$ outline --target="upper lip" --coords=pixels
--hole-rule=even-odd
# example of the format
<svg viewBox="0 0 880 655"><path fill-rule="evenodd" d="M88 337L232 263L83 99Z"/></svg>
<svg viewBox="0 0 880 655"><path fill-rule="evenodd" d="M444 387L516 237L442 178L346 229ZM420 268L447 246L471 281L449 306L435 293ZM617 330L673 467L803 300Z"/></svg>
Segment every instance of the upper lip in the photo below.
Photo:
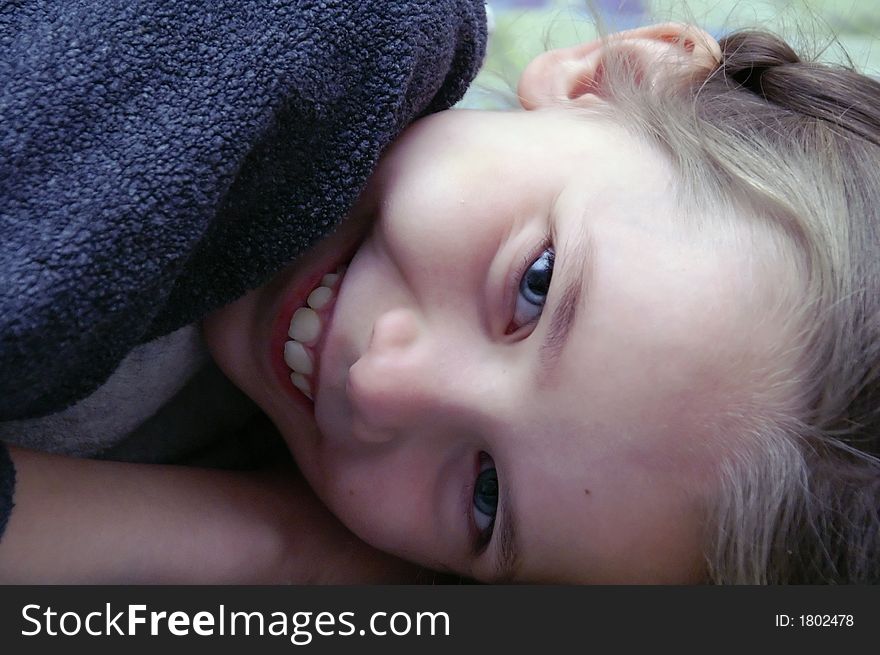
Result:
<svg viewBox="0 0 880 655"><path fill-rule="evenodd" d="M312 391L313 397L317 398L318 391L320 386L320 378L322 370L323 355L328 335L331 329L340 292L345 279L344 274L335 290L333 300L327 308L322 308L323 312L318 310L318 313L322 324L320 336L311 348L313 355L314 365L314 371L312 376L313 384Z"/></svg>
<svg viewBox="0 0 880 655"><path fill-rule="evenodd" d="M289 326L294 313L299 309L307 306L306 299L313 289L320 285L320 281L325 274L336 271L341 264L351 259L357 247L357 243L338 251L332 261L325 261L320 272L316 271L306 279L300 278L299 282L288 283L280 292L280 300L283 305L274 324L271 340L270 358L271 366L278 376L279 383L285 387L291 385L290 375L292 371L283 358L284 343L289 340ZM321 373L321 362L328 332L331 328L338 295L344 283L344 276L335 289L334 298L329 306L316 310L321 318L322 326L321 333L314 343L305 346L310 352L313 362L313 371L310 376L312 397L316 398L319 377ZM321 265L316 262L315 266Z"/></svg>
<svg viewBox="0 0 880 655"><path fill-rule="evenodd" d="M347 276L347 268L363 241L361 238L341 253L341 257L334 262L324 272L312 288L313 289L320 285L320 280L325 274L337 272L341 266L346 269L335 287L332 301L326 306L316 311L321 321L321 330L317 341L308 346L313 358L313 372L311 376L313 398L317 400L323 368L324 356L329 334L333 327L336 311ZM302 306L306 306L305 302Z"/></svg>

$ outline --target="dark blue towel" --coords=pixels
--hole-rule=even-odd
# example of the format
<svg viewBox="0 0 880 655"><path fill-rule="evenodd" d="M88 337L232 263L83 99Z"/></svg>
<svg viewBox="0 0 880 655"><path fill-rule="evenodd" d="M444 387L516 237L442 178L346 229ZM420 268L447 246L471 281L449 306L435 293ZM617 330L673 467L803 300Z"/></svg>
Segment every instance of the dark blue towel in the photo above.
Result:
<svg viewBox="0 0 880 655"><path fill-rule="evenodd" d="M483 0L433 0L390 2L385 0L15 0L0 4L0 388L0 420L39 416L64 408L96 389L132 347L185 325L261 283L337 224L356 198L383 148L410 122L421 115L447 108L460 98L481 63L486 41Z"/></svg>

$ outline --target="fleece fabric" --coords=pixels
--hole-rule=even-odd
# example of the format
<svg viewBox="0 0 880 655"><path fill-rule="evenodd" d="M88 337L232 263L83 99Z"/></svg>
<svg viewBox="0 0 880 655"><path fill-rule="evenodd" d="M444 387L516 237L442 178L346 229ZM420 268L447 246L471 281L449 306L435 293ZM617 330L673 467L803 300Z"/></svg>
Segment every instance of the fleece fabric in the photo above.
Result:
<svg viewBox="0 0 880 655"><path fill-rule="evenodd" d="M476 74L485 52L486 20L483 0L64 0L20 0L0 3L0 421L35 418L61 411L97 390L132 349L191 323L262 283L339 224L359 194L384 148L415 118L453 106ZM0 500L10 507L12 468L0 455Z"/></svg>
<svg viewBox="0 0 880 655"><path fill-rule="evenodd" d="M94 391L132 347L186 325L260 284L337 224L358 195L384 147L414 118L451 106L461 96L480 65L486 35L483 0L296 0L30 0L2 3L0 11L0 420L39 416L62 408Z"/></svg>

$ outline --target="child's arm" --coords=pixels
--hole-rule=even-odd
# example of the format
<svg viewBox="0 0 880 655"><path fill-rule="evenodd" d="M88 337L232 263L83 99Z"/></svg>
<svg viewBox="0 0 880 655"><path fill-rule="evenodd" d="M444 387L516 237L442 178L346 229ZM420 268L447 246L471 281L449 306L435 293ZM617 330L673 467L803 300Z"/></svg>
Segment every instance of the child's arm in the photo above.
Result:
<svg viewBox="0 0 880 655"><path fill-rule="evenodd" d="M15 504L0 543L0 583L325 583L416 582L419 569L366 546L345 529L318 501L303 480L291 474L226 471L185 467L133 464L70 458L11 448L11 455L17 471Z"/></svg>

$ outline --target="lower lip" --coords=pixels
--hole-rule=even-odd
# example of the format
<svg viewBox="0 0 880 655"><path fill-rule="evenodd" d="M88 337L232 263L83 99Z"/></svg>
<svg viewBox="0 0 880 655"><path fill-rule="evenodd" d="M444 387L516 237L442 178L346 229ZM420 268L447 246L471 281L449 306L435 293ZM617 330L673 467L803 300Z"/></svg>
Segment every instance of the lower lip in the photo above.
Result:
<svg viewBox="0 0 880 655"><path fill-rule="evenodd" d="M336 271L339 266L353 258L357 245L337 254L331 259L325 258L315 263L308 271L304 271L295 276L295 282L284 288L282 305L276 317L271 333L269 359L276 378L288 397L310 413L314 413L314 402L293 385L290 378L292 371L283 359L284 344L289 340L288 334L290 322L295 311L305 306L307 297L319 284L324 275ZM325 335L329 330L334 307L331 307L331 312L322 328L322 333L316 349L319 361ZM317 382L319 372L317 367L312 381ZM337 297L341 288L341 284L336 290ZM313 396L317 390L313 384Z"/></svg>

